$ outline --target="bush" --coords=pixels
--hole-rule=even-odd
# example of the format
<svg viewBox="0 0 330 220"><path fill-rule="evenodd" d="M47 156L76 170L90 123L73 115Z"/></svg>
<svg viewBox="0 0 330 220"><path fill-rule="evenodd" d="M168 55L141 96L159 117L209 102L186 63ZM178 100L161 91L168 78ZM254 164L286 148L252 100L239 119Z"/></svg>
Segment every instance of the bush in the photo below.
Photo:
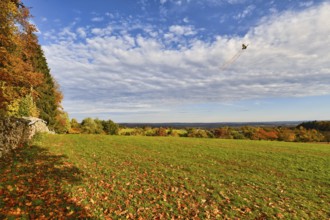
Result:
<svg viewBox="0 0 330 220"><path fill-rule="evenodd" d="M103 133L103 127L101 122L97 119L95 120L91 118L87 118L82 121L81 126L83 133L90 134L99 134Z"/></svg>
<svg viewBox="0 0 330 220"><path fill-rule="evenodd" d="M165 128L159 127L161 128L156 128L155 131L155 135L158 136L167 136L167 130Z"/></svg>
<svg viewBox="0 0 330 220"><path fill-rule="evenodd" d="M111 120L106 120L108 121L102 121L103 129L106 134L111 135L117 135L119 132L119 126Z"/></svg>
<svg viewBox="0 0 330 220"><path fill-rule="evenodd" d="M208 132L204 131L206 130L200 129L191 128L187 130L187 137L192 137L203 138L207 138L209 137Z"/></svg>

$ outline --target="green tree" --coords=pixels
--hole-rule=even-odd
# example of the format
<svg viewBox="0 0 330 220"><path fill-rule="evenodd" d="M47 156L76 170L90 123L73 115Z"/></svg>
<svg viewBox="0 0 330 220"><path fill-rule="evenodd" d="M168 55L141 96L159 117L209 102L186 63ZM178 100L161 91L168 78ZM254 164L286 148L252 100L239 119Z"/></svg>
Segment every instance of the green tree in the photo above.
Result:
<svg viewBox="0 0 330 220"><path fill-rule="evenodd" d="M70 129L70 121L69 117L67 113L63 111L59 111L59 112L56 117L56 124L55 122L54 128L55 132L60 133L68 133Z"/></svg>
<svg viewBox="0 0 330 220"><path fill-rule="evenodd" d="M40 118L46 121L51 129L54 129L55 125L57 123L57 115L61 113L61 105L62 95L60 91L58 85L51 75L48 66L46 59L42 50L40 46L38 46L35 51L34 55L32 58L32 62L35 70L43 74L44 82L36 87L35 89L38 94L38 99L36 100L36 104L40 112Z"/></svg>
<svg viewBox="0 0 330 220"><path fill-rule="evenodd" d="M106 121L102 121L103 129L106 134L111 135L117 135L119 132L119 128L118 124L114 123L112 120L108 120Z"/></svg>
<svg viewBox="0 0 330 220"><path fill-rule="evenodd" d="M95 119L94 120L94 121L96 125L96 126L95 134L103 134L105 133L104 130L102 122L102 120L100 120L97 118Z"/></svg>
<svg viewBox="0 0 330 220"><path fill-rule="evenodd" d="M79 122L74 118L72 118L70 122L70 129L69 133L74 134L78 134L82 132L81 130L81 126Z"/></svg>
<svg viewBox="0 0 330 220"><path fill-rule="evenodd" d="M329 144L330 142L330 131L327 131L322 133L324 136L324 141L328 142Z"/></svg>
<svg viewBox="0 0 330 220"><path fill-rule="evenodd" d="M207 130L202 129L190 128L188 129L187 130L187 137L193 137L202 138L206 138L210 137L211 133L206 131ZM212 135L213 137L215 136L213 135Z"/></svg>
<svg viewBox="0 0 330 220"><path fill-rule="evenodd" d="M80 128L80 123L74 118L72 118L70 122L71 128Z"/></svg>
<svg viewBox="0 0 330 220"><path fill-rule="evenodd" d="M86 118L82 121L81 126L82 132L88 134L101 134L103 132L103 128L102 124L100 120L96 119L95 120L91 118Z"/></svg>
<svg viewBox="0 0 330 220"><path fill-rule="evenodd" d="M29 94L22 98L19 104L18 115L19 116L23 116L30 117L28 116L37 117L39 116L39 111L33 98L32 95Z"/></svg>

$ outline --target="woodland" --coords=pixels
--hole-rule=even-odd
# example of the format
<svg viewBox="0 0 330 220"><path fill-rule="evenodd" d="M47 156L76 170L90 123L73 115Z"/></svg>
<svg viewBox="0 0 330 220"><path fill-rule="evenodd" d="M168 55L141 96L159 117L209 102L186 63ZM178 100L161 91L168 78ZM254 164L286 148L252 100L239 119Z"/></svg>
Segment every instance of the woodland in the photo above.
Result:
<svg viewBox="0 0 330 220"><path fill-rule="evenodd" d="M61 103L63 96L56 81L52 76L42 49L35 34L37 30L35 26L29 22L31 15L29 9L19 0L1 0L0 3L0 67L0 117L20 117L27 116L38 117L46 121L50 129L60 133L66 131L68 123L68 115L62 108Z"/></svg>

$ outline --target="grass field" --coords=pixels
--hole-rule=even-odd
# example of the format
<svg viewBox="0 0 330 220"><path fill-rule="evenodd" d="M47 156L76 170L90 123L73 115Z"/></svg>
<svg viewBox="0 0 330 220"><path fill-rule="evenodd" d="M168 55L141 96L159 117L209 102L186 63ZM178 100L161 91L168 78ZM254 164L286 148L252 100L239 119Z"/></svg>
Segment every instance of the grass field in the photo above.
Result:
<svg viewBox="0 0 330 220"><path fill-rule="evenodd" d="M255 141L160 137L136 137L93 135L48 135L39 137L34 143L17 151L10 162L0 164L0 218L11 218L20 217L24 219L47 218L70 218L75 219L81 217L101 219L225 219L330 219L330 144L315 144Z"/></svg>

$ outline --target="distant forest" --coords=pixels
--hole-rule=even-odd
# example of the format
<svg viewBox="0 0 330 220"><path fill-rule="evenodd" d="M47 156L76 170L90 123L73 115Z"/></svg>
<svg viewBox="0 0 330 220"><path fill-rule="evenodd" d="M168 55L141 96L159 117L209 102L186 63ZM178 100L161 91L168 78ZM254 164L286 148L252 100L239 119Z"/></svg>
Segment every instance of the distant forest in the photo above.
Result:
<svg viewBox="0 0 330 220"><path fill-rule="evenodd" d="M255 123L234 123L236 126L230 126L226 123L178 123L126 124L121 124L119 125L110 120L103 120L87 118L80 123L78 123L76 119L71 119L71 127L68 133L75 134L103 134L114 135L137 136L165 136L184 137L207 138L237 139L258 140L284 141L289 142L330 142L330 121L306 122L298 124L295 122L285 122L283 126L283 122ZM212 125L208 127L207 125Z"/></svg>
<svg viewBox="0 0 330 220"><path fill-rule="evenodd" d="M297 126L300 127L304 127L306 129L312 130L316 130L320 132L324 135L324 141L330 142L330 121L313 121L309 122L304 122Z"/></svg>
<svg viewBox="0 0 330 220"><path fill-rule="evenodd" d="M304 122L298 125L298 127L301 126L307 129L315 129L319 131L328 132L330 132L330 121L312 121L310 122Z"/></svg>

